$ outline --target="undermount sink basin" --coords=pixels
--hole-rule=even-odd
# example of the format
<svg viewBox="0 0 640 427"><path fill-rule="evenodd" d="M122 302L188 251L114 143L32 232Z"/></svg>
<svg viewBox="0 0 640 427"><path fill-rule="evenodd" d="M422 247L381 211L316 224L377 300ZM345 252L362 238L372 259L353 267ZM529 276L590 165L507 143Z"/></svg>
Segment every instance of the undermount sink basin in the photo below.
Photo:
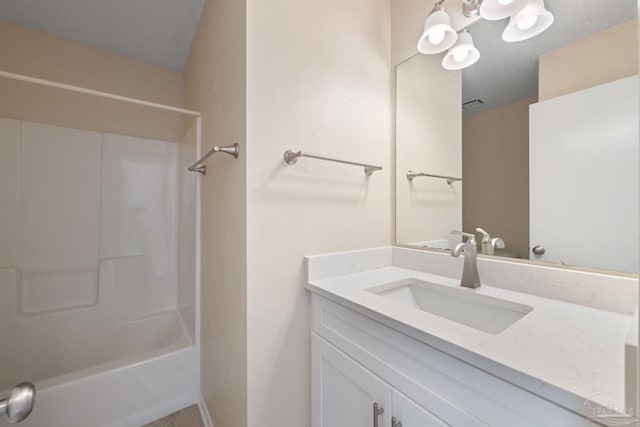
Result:
<svg viewBox="0 0 640 427"><path fill-rule="evenodd" d="M367 291L403 305L424 311L473 328L482 331L493 334L498 334L533 310L533 307L475 293L473 290L464 288L454 288L416 279L407 279L390 283L367 289Z"/></svg>

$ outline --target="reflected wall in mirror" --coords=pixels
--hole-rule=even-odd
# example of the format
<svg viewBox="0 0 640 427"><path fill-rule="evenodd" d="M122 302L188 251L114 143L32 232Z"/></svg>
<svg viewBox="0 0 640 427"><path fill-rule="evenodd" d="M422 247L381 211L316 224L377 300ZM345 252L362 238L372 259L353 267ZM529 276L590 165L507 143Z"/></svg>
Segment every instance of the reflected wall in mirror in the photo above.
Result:
<svg viewBox="0 0 640 427"><path fill-rule="evenodd" d="M396 239L398 244L450 250L461 239L450 231L477 232L478 251L508 257L625 272L638 273L639 210L638 135L638 37L637 4L635 0L612 2L585 0L577 4L561 0L545 0L545 4L555 17L554 23L545 33L523 42L507 43L501 37L506 21L469 20L466 26L482 56L478 62L462 71L446 71L441 64L444 54L413 56L396 67Z"/></svg>

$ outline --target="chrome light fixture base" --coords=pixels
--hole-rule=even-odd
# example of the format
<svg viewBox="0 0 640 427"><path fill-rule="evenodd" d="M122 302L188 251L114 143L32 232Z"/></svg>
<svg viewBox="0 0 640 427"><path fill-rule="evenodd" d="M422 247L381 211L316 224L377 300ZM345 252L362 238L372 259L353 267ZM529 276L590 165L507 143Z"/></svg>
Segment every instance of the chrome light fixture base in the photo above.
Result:
<svg viewBox="0 0 640 427"><path fill-rule="evenodd" d="M467 18L474 18L480 16L480 8L483 0L462 0L462 7L463 15Z"/></svg>

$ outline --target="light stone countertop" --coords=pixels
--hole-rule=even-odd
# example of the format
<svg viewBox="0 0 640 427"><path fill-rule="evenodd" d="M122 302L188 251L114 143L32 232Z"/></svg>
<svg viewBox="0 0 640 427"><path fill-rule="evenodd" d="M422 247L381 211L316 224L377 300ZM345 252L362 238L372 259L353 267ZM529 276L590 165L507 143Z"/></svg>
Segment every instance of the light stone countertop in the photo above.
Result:
<svg viewBox="0 0 640 427"><path fill-rule="evenodd" d="M393 328L571 410L589 416L588 403L611 407L618 411L625 411L625 342L633 320L633 315L611 311L487 285L474 290L464 290L534 307L532 311L500 333L490 334L400 303L389 300L366 290L372 287L411 278L437 283L446 286L460 288L459 279L394 266L398 253L407 249L393 248L393 256L387 260L380 250L362 252L370 256L358 257L356 252L346 253L349 260L341 266L336 254L324 259L313 257L307 259L309 275L307 289L384 323ZM338 265L334 277L325 267L332 261ZM319 261L319 269L314 264L314 258ZM482 265L478 266L482 278Z"/></svg>

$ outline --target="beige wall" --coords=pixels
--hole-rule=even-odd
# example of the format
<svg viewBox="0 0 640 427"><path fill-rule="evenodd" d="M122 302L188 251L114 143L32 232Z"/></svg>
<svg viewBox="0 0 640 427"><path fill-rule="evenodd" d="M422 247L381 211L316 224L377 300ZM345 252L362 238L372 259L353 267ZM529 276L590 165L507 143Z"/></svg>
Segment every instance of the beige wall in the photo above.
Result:
<svg viewBox="0 0 640 427"><path fill-rule="evenodd" d="M461 100L461 71L446 71L441 65L441 58L433 55L417 55L396 67L396 226L396 242L404 244L415 244L438 240L448 242L452 230L462 228L462 183L456 182L449 185L443 179L420 177L408 182L406 172L411 171L458 177L462 176Z"/></svg>
<svg viewBox="0 0 640 427"><path fill-rule="evenodd" d="M181 107L183 103L183 74L137 60L23 27L4 21L0 21L0 70L31 76L170 105ZM179 142L183 136L183 115L93 97L0 78L0 112L0 116L67 127L116 133Z"/></svg>
<svg viewBox="0 0 640 427"><path fill-rule="evenodd" d="M391 244L390 79L390 13L388 0L331 0L316 2L285 0L249 0L248 5L247 35L248 133L247 177L248 217L248 366L249 426L264 427L291 426L304 427L310 424L310 312L308 292L304 290L304 255L387 245ZM282 156L286 149L299 149L341 158L381 165L385 168L366 179L362 168L302 158L295 166L285 165Z"/></svg>
<svg viewBox="0 0 640 427"><path fill-rule="evenodd" d="M541 101L630 76L638 73L638 19L636 18L591 36L542 55L539 60L539 97Z"/></svg>
<svg viewBox="0 0 640 427"><path fill-rule="evenodd" d="M243 147L240 159L213 158L202 184L202 360L201 391L215 427L305 425L310 423L309 366L309 301L304 286L304 255L390 244L391 216L389 117L389 6L385 0L334 1L303 4L289 0L248 3L246 13L244 4L231 0L209 0L206 4L185 74L185 106L203 111L203 147L237 141ZM384 169L365 180L363 169L303 159L295 166L286 166L281 157L288 147L384 165ZM309 32L309 22L321 23Z"/></svg>
<svg viewBox="0 0 640 427"><path fill-rule="evenodd" d="M537 100L533 98L476 114L462 119L462 165L464 173L463 189L464 195L463 206L463 228L471 232L480 226L494 237L501 237L505 242L506 246L505 250L518 252L520 257L528 259L529 233L529 105Z"/></svg>
<svg viewBox="0 0 640 427"><path fill-rule="evenodd" d="M245 2L236 0L208 0L204 8L185 72L185 106L203 112L202 141L203 152L215 145L227 145L237 141L241 147L241 154L237 160L225 155L214 156L207 161L207 175L201 179L202 208L201 326L201 392L215 427L247 427L246 363L247 357L246 323L246 164L248 156L246 144L246 58L245 54L246 26Z"/></svg>

